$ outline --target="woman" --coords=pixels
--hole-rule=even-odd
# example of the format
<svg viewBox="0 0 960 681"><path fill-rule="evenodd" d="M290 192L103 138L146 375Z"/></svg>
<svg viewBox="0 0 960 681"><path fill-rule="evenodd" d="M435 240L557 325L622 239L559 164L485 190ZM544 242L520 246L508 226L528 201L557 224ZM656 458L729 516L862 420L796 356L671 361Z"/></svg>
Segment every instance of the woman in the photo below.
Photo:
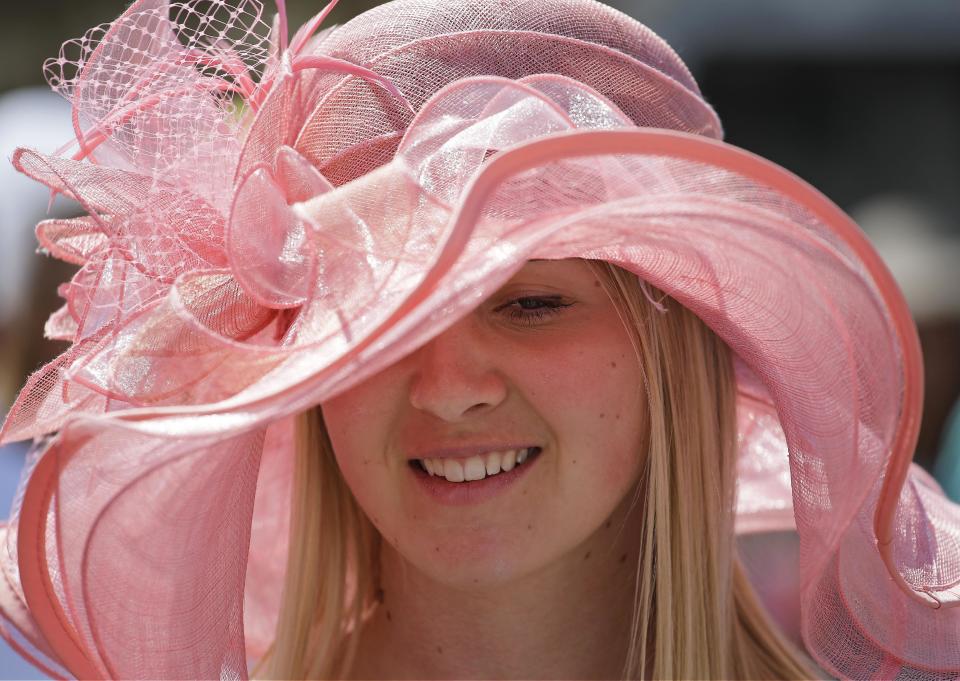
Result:
<svg viewBox="0 0 960 681"><path fill-rule="evenodd" d="M82 203L88 218L42 223L37 234L50 252L82 265L47 332L74 342L63 356L31 378L4 426L7 440L49 434L25 483L17 525L8 531L4 610L16 642L56 673L123 678L245 676L251 657L260 676L442 677L803 677L813 667L779 635L754 597L733 550L735 464L741 469L736 525L773 528L795 523L800 539L802 630L805 649L829 674L854 678L957 675L958 511L909 466L919 409L919 352L904 301L866 240L837 208L786 171L719 142L720 124L673 50L637 22L594 2L393 2L314 39L326 9L289 39L282 2L269 40L257 3L185 5L140 0L114 23L70 44L48 67L52 84L73 101L78 145L72 159L19 150L13 161L22 171ZM792 500L768 484L783 472L788 449Z"/></svg>
<svg viewBox="0 0 960 681"><path fill-rule="evenodd" d="M766 619L734 557L732 520L736 429L733 373L727 348L694 316L676 304L662 314L644 297L636 277L605 263L578 260L530 261L501 289L465 318L399 362L302 418L287 589L268 674L279 678L340 676L462 678L633 678L645 669L656 677L805 678L805 667ZM357 556L352 563L341 550L321 556L315 536L335 536ZM348 574L357 574L360 587L344 613L340 586ZM341 634L326 627L353 617Z"/></svg>

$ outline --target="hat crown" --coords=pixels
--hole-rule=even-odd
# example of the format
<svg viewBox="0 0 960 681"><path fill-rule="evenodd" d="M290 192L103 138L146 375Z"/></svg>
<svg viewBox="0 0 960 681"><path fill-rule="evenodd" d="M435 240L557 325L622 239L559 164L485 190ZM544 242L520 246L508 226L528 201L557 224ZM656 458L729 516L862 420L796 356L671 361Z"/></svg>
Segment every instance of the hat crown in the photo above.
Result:
<svg viewBox="0 0 960 681"><path fill-rule="evenodd" d="M699 93L699 89L689 70L674 50L653 31L628 15L593 0L459 0L440 4L426 0L400 0L380 5L356 17L333 32L317 47L328 53L349 55L366 63L384 53L414 41L451 34L522 32L579 40L618 51L665 74L693 92ZM516 52L511 50L509 59L504 55L504 61L515 61Z"/></svg>
<svg viewBox="0 0 960 681"><path fill-rule="evenodd" d="M609 99L638 126L677 130L721 139L722 127L713 109L705 102L694 79L675 51L649 28L618 11L591 0L503 0L493 3L480 0L464 0L440 5L426 0L401 0L376 7L327 34L309 49L370 68L394 83L416 110L444 86L470 76L495 76L517 80L535 74L555 74L576 80ZM412 115L399 102L390 100L366 82L336 74L320 74L312 81L311 100L317 103L307 117L296 125L300 131L295 147L337 185L357 178L390 160Z"/></svg>

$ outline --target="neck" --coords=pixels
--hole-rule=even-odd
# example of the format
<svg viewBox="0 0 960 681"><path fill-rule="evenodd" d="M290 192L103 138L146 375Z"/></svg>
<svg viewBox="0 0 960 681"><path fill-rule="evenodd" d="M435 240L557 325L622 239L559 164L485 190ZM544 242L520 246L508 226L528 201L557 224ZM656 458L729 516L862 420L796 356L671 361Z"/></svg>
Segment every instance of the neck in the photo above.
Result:
<svg viewBox="0 0 960 681"><path fill-rule="evenodd" d="M471 588L437 582L412 565L384 541L381 554L381 581L384 598L363 628L352 674L354 678L387 678L456 679L460 678L553 679L620 678L627 654L640 540L639 512L624 505L588 539L571 552L534 573L490 586Z"/></svg>

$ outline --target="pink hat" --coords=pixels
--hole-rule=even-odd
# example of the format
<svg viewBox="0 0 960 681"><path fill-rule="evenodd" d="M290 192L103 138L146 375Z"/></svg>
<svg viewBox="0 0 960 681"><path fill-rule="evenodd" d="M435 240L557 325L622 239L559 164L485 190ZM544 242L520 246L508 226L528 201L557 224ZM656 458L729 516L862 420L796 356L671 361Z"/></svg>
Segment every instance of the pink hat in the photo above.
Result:
<svg viewBox="0 0 960 681"><path fill-rule="evenodd" d="M829 673L852 678L954 678L960 668L960 558L960 511L910 464L921 412L922 370L916 334L901 293L862 233L835 205L786 170L720 141L721 125L677 55L648 28L591 0L455 0L396 0L315 38L326 9L288 40L283 2L271 32L258 2L138 0L117 20L67 44L46 66L50 83L72 103L77 148L52 157L21 148L12 159L19 170L83 205L86 217L42 222L36 231L43 248L81 268L61 290L67 304L48 321L47 335L72 342L67 352L31 376L4 424L3 440L40 438L14 520L5 530L0 599L8 638L50 673L94 677L246 677L248 657L261 655L274 630L285 556L286 497L291 473L290 418L380 371L441 332L504 283L530 257L604 259L634 272L698 314L738 355L742 473L738 524L742 530L795 526L800 536L802 629L807 649Z"/></svg>

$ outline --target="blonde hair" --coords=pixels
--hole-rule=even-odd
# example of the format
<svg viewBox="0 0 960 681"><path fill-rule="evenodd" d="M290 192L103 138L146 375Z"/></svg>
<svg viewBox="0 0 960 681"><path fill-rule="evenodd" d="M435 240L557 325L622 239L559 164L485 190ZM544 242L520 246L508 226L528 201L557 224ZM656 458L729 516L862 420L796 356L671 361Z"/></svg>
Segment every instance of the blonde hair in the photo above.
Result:
<svg viewBox="0 0 960 681"><path fill-rule="evenodd" d="M649 445L645 463L643 493L643 539L637 575L636 601L624 678L642 678L648 669L656 679L780 679L812 677L796 650L784 639L759 602L737 557L733 529L737 447L734 376L729 348L690 311L640 282L636 276L606 262L590 263L610 295L630 333L645 377L648 408Z"/></svg>
<svg viewBox="0 0 960 681"><path fill-rule="evenodd" d="M800 654L786 641L758 601L736 555L733 526L736 459L735 387L729 349L698 317L668 298L652 304L655 292L641 284L636 276L608 263L591 261L591 265L615 304L629 332L645 377L648 402L649 445L641 488L643 540L638 565L630 645L624 667L624 678L786 679L812 677ZM275 643L262 665L264 676L276 678L337 678L349 672L365 612L376 605L379 535L357 505L337 467L318 407L300 418L288 566Z"/></svg>

